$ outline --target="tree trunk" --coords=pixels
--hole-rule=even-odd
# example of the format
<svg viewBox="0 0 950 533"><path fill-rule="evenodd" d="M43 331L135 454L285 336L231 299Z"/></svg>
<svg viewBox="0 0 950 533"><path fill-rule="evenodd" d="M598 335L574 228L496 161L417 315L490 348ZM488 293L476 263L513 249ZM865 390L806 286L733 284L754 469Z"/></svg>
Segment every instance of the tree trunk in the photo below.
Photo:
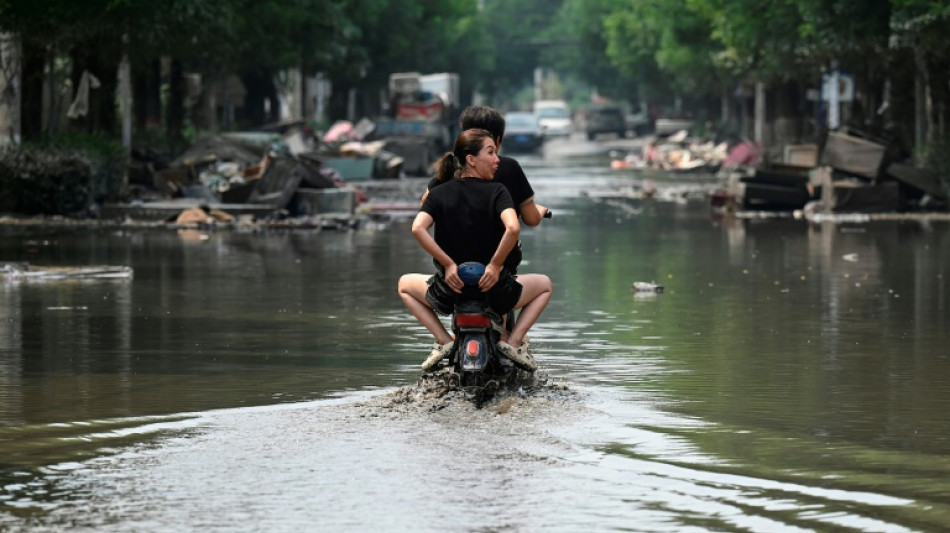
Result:
<svg viewBox="0 0 950 533"><path fill-rule="evenodd" d="M758 143L764 143L766 112L766 97L765 84L762 82L756 82L755 87L754 137L754 141Z"/></svg>
<svg viewBox="0 0 950 533"><path fill-rule="evenodd" d="M280 98L278 94L276 85L274 83L273 77L270 72L266 72L263 81L265 90L265 94L269 104L265 118L265 123L276 122L280 120L281 110Z"/></svg>
<svg viewBox="0 0 950 533"><path fill-rule="evenodd" d="M71 55L73 68L71 76L73 87L78 88L84 72L88 72L97 78L100 85L97 89L90 87L88 97L88 110L87 115L72 119L74 129L88 133L104 133L115 136L117 129L117 118L115 106L115 98L117 81L115 75L118 65L106 65L95 51L99 49L95 42L79 43L73 48Z"/></svg>
<svg viewBox="0 0 950 533"><path fill-rule="evenodd" d="M276 89L268 72L260 69L254 69L245 72L241 78L246 90L241 123L250 126L257 126L269 121L274 111L275 104L279 105L276 96ZM265 100L269 102L270 110L265 110Z"/></svg>
<svg viewBox="0 0 950 533"><path fill-rule="evenodd" d="M721 90L720 99L720 124L724 127L728 126L732 122L731 117L730 102L731 96L727 87L723 87Z"/></svg>
<svg viewBox="0 0 950 533"><path fill-rule="evenodd" d="M21 139L20 128L21 90L20 84L21 74L21 40L19 36L12 33L0 32L0 85L0 107L6 106L5 115L0 118L0 146L11 144L19 144Z"/></svg>
<svg viewBox="0 0 950 533"><path fill-rule="evenodd" d="M166 121L166 135L172 141L179 141L183 139L184 116L184 103L185 87L182 64L180 60L176 58L172 58L169 76L169 94Z"/></svg>
<svg viewBox="0 0 950 533"><path fill-rule="evenodd" d="M121 115L121 120L122 144L127 150L131 148L132 124L132 104L131 77L131 65L127 55L123 55L122 61L120 63L117 74L118 80L118 98Z"/></svg>
<svg viewBox="0 0 950 533"><path fill-rule="evenodd" d="M44 48L25 38L22 44L22 69L20 95L21 93L21 139L25 141L38 138L42 135L43 119L42 101L44 74L44 68L46 60L46 54Z"/></svg>
<svg viewBox="0 0 950 533"><path fill-rule="evenodd" d="M145 131L149 129L160 127L162 123L162 114L160 94L161 84L161 59L154 59L143 65L135 65L133 88L134 126L137 131Z"/></svg>
<svg viewBox="0 0 950 533"><path fill-rule="evenodd" d="M315 103L311 96L314 90L313 77L302 73L306 71L301 70L302 74L301 92L300 96L301 100L301 104L302 118L305 120L314 120L315 116Z"/></svg>
<svg viewBox="0 0 950 533"><path fill-rule="evenodd" d="M336 121L346 119L348 110L350 88L350 84L338 82L333 82L331 95L327 112L330 124Z"/></svg>
<svg viewBox="0 0 950 533"><path fill-rule="evenodd" d="M217 115L218 101L218 97L222 83L219 81L211 81L207 78L203 78L202 83L203 87L200 95L196 103L193 107L193 112L192 121L197 129L214 131L218 131L218 119Z"/></svg>
<svg viewBox="0 0 950 533"><path fill-rule="evenodd" d="M98 64L98 71L101 75L100 79L101 87L93 93L95 97L96 107L95 121L93 125L95 133L104 133L113 138L120 137L120 125L116 101L118 86L117 72L119 67L118 63L106 64L99 59Z"/></svg>
<svg viewBox="0 0 950 533"><path fill-rule="evenodd" d="M914 48L914 56L916 69L915 82L915 147L919 150L924 147L927 139L927 113L926 106L928 78L927 67L923 55L923 50L916 46Z"/></svg>

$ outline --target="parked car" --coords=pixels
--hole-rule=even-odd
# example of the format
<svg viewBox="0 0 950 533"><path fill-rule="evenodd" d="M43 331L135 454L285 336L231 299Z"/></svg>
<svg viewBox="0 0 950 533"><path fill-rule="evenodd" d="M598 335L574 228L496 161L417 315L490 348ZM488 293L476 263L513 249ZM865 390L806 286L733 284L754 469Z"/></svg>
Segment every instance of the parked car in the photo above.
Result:
<svg viewBox="0 0 950 533"><path fill-rule="evenodd" d="M651 131L651 121L646 109L641 109L639 110L625 115L625 125L628 132L633 132L634 135L639 136L645 135Z"/></svg>
<svg viewBox="0 0 950 533"><path fill-rule="evenodd" d="M537 114L526 112L510 112L505 115L505 134L502 146L506 150L516 152L532 152L537 150L543 145L544 135Z"/></svg>
<svg viewBox="0 0 950 533"><path fill-rule="evenodd" d="M626 131L626 126L623 112L620 107L612 104L592 104L588 109L586 115L586 134L588 139L593 140L598 134L611 133L615 134L620 138L625 137Z"/></svg>
<svg viewBox="0 0 950 533"><path fill-rule="evenodd" d="M570 112L568 105L564 100L541 100L534 103L534 113L539 117L539 121L544 131L545 137L565 137L570 136L573 128Z"/></svg>
<svg viewBox="0 0 950 533"><path fill-rule="evenodd" d="M688 130L692 128L694 124L693 119L683 118L675 118L661 117L656 120L655 130L656 136L668 136L683 130Z"/></svg>

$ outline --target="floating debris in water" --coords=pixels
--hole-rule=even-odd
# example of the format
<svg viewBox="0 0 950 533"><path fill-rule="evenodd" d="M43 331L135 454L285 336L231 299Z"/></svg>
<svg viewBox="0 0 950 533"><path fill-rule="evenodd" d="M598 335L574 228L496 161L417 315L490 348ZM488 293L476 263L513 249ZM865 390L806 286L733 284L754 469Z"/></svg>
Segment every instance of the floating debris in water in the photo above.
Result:
<svg viewBox="0 0 950 533"><path fill-rule="evenodd" d="M17 263L10 262L3 263L0 269L0 279L13 280L51 280L74 279L130 279L133 274L133 268L125 266L81 266L73 267L51 266L35 266L23 262Z"/></svg>
<svg viewBox="0 0 950 533"><path fill-rule="evenodd" d="M635 281L632 287L634 291L639 292L658 293L662 293L664 290L664 286L651 282Z"/></svg>

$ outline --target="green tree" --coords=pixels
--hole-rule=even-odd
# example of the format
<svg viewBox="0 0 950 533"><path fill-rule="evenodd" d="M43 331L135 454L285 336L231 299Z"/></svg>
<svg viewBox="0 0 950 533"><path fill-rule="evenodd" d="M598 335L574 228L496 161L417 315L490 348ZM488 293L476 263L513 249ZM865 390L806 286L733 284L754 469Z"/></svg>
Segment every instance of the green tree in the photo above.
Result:
<svg viewBox="0 0 950 533"><path fill-rule="evenodd" d="M533 85L535 69L541 66L541 54L545 48L561 46L561 42L549 31L557 11L556 6L562 2L558 0L525 0L518 2L502 0L486 0L484 4L483 21L488 35L486 40L480 44L490 62L487 66L491 69L479 82L479 88L490 101L511 101L520 90Z"/></svg>
<svg viewBox="0 0 950 533"><path fill-rule="evenodd" d="M389 77L393 72L418 72L423 73L454 72L459 74L463 94L470 95L474 87L491 66L491 53L485 53L485 47L489 40L484 19L478 11L476 0L419 0L394 3L383 0L364 0L358 8L355 4L351 14L355 23L361 28L358 48L359 70L346 72L330 71L340 90L334 89L335 94L358 85L365 96L362 109L366 114L372 115L380 111L380 95L385 95Z"/></svg>
<svg viewBox="0 0 950 533"><path fill-rule="evenodd" d="M605 18L607 58L629 78L637 79L641 98L653 102L670 104L664 97L672 92L681 97L686 96L698 105L706 96L718 96L725 92L731 77L723 58L723 48L712 39L710 21L683 3L673 3L656 0L629 1L622 9L616 10Z"/></svg>
<svg viewBox="0 0 950 533"><path fill-rule="evenodd" d="M584 80L592 86L602 95L623 101L638 102L642 99L639 93L639 81L656 71L655 66L646 61L636 72L620 70L610 59L607 52L606 21L612 14L624 8L628 2L624 0L564 0L553 23L555 32L572 44L557 49L555 64L560 71L573 73L577 77Z"/></svg>
<svg viewBox="0 0 950 533"><path fill-rule="evenodd" d="M687 5L709 22L710 37L723 47L720 64L730 69L736 78L741 79L747 76L762 80L787 74L789 67L795 65L795 58L801 40L795 30L800 24L799 12L793 0L687 0Z"/></svg>
<svg viewBox="0 0 950 533"><path fill-rule="evenodd" d="M896 87L892 88L887 115L894 128L899 128L900 138L913 138L919 160L926 162L944 177L945 189L950 189L950 166L945 162L950 151L950 133L944 127L950 118L950 61L948 55L950 48L946 38L950 25L950 5L941 0L892 0L893 9L891 21L891 52L906 60L892 62L891 67L905 69L889 79ZM899 87L902 80L913 80L903 84L903 92L912 94L914 98L902 99ZM912 124L900 123L900 117L914 116Z"/></svg>

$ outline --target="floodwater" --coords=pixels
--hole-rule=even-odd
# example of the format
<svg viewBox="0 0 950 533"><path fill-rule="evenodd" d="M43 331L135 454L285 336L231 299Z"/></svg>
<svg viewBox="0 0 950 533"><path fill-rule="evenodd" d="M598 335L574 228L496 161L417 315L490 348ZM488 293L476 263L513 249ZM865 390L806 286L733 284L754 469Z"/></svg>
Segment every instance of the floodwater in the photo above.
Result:
<svg viewBox="0 0 950 533"><path fill-rule="evenodd" d="M463 397L424 398L413 393L431 339L403 309L394 289L400 273L430 270L430 263L409 233L408 220L375 224L353 231L185 231L0 227L0 257L40 265L130 265L136 272L132 280L72 282L5 282L0 293L0 531L406 531L523 532L630 531L885 532L944 531L950 521L950 287L950 231L946 224L888 223L814 225L793 219L718 219L687 185L707 186L715 181L704 176L652 177L659 198L641 201L629 193L646 179L635 171L611 172L598 146L585 144L521 158L541 202L555 210L554 219L523 232L527 271L547 272L555 283L554 299L530 335L542 380L478 409ZM632 291L635 280L662 284L661 294Z"/></svg>

